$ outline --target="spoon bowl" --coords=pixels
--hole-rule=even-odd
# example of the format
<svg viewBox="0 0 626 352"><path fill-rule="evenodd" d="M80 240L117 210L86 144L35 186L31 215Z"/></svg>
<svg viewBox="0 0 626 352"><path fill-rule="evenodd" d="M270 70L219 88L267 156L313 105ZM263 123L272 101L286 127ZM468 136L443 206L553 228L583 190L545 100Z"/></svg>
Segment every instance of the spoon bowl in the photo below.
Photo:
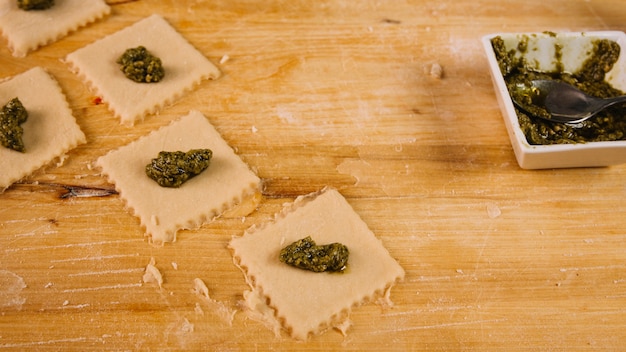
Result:
<svg viewBox="0 0 626 352"><path fill-rule="evenodd" d="M514 103L519 107L535 116L549 121L562 123L575 124L582 122L592 117L601 111L610 106L620 103L626 102L626 95L609 98L601 98L593 97L583 92L577 88L571 85L561 81L551 80L532 80L530 86L520 85L515 88L524 91L524 95L527 99L514 98Z"/></svg>

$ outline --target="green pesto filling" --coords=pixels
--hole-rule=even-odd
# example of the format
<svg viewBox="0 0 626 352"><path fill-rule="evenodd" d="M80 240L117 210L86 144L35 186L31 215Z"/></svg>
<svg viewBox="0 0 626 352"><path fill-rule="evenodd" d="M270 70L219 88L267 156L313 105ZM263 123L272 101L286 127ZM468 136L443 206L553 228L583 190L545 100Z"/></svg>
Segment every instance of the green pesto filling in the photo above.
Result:
<svg viewBox="0 0 626 352"><path fill-rule="evenodd" d="M0 144L5 147L17 151L22 152L26 151L24 145L22 138L24 132L21 125L28 119L28 113L18 98L14 98L2 107L0 111Z"/></svg>
<svg viewBox="0 0 626 352"><path fill-rule="evenodd" d="M17 0L17 4L20 9L28 11L35 10L45 10L50 8L55 5L55 1L53 0Z"/></svg>
<svg viewBox="0 0 626 352"><path fill-rule="evenodd" d="M139 46L139 47L127 49L118 59L116 62L120 65L121 70L127 78L139 83L153 83L161 81L163 78L165 73L160 59L152 54L143 46Z"/></svg>
<svg viewBox="0 0 626 352"><path fill-rule="evenodd" d="M151 161L145 168L146 175L163 187L178 188L185 182L201 173L209 166L212 155L211 149L194 149L187 152L178 151L172 152L163 151L159 152L158 157L151 160Z"/></svg>
<svg viewBox="0 0 626 352"><path fill-rule="evenodd" d="M280 251L279 258L282 262L300 269L316 272L343 272L347 267L349 255L348 249L345 245L338 243L333 243L326 245L318 245L312 240L310 236L305 237L287 246Z"/></svg>

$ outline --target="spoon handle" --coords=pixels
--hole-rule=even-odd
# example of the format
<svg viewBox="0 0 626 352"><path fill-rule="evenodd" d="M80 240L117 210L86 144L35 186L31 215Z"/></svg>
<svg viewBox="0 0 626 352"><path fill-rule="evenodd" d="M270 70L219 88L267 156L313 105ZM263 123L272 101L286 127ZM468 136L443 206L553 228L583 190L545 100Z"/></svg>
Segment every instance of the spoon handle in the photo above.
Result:
<svg viewBox="0 0 626 352"><path fill-rule="evenodd" d="M573 120L572 123L576 123L584 120L609 107L619 103L626 102L626 95L616 97L608 98L592 98L588 100L588 106L587 113L583 115L580 115L578 120Z"/></svg>
<svg viewBox="0 0 626 352"><path fill-rule="evenodd" d="M604 99L604 106L606 107L614 105L618 103L626 102L626 95L622 96Z"/></svg>

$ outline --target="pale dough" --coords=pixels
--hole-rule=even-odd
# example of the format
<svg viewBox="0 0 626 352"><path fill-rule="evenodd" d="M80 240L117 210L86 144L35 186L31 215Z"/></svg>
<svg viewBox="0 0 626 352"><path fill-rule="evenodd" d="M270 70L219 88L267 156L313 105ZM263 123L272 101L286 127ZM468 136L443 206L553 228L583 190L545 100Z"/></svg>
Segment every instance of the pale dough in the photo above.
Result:
<svg viewBox="0 0 626 352"><path fill-rule="evenodd" d="M25 11L18 8L16 0L2 0L0 4L0 31L7 40L9 48L15 57L24 57L29 52L53 42L90 23L98 20L110 13L110 7L102 0L55 0L55 6L47 10L35 11Z"/></svg>
<svg viewBox="0 0 626 352"><path fill-rule="evenodd" d="M171 103L187 91L192 89L205 79L217 79L220 75L219 70L187 41L159 15L153 15L67 55L66 60L77 74L87 81L124 125L132 125L146 115L154 113L161 108ZM142 46L161 60L165 71L165 77L158 83L138 83L126 78L116 61L127 49Z"/></svg>
<svg viewBox="0 0 626 352"><path fill-rule="evenodd" d="M99 158L96 163L114 184L116 189L140 221L154 244L176 241L176 231L184 228L189 229L196 228L233 207L250 199L260 200L260 180L239 157L209 122L203 114L197 111L191 111L188 115L138 140L111 152ZM210 165L204 172L188 181L178 188L161 187L146 175L145 166L162 151L186 151L200 148L212 149L213 155Z"/></svg>
<svg viewBox="0 0 626 352"><path fill-rule="evenodd" d="M163 282L164 282L163 277L160 271L155 265L155 259L153 258L152 257L148 265L146 266L144 274L142 278L143 282L146 283L151 283L153 282L158 284L159 288L162 288Z"/></svg>
<svg viewBox="0 0 626 352"><path fill-rule="evenodd" d="M78 145L86 142L85 136L76 122L65 96L56 80L40 67L35 67L10 79L0 82L0 106L4 106L11 99L18 97L28 112L28 119L22 126L24 130L23 139L25 147L25 153L19 152L0 146L0 169L4 171L0 172L0 192L15 182L29 175L36 170L58 158L62 158L64 154Z"/></svg>
<svg viewBox="0 0 626 352"><path fill-rule="evenodd" d="M279 214L274 221L257 228L253 227L242 236L233 238L229 246L233 252L235 264L241 268L254 294L259 295L273 310L276 318L295 339L305 340L310 335L319 333L330 327L341 327L345 322L352 307L385 294L396 281L404 278L404 271L339 192L328 188L319 193L301 197ZM280 262L278 256L282 248L309 235L319 245L339 242L347 246L350 252L348 267L344 273L316 273L295 268Z"/></svg>

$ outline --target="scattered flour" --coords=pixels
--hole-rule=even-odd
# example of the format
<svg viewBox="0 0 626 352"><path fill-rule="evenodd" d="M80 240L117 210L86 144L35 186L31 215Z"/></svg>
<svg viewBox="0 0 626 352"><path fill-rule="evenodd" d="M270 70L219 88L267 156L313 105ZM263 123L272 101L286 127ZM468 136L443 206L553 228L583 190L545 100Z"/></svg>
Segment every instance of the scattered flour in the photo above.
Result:
<svg viewBox="0 0 626 352"><path fill-rule="evenodd" d="M188 319L186 318L184 318L180 330L185 333L189 333L194 331L194 324L190 323Z"/></svg>
<svg viewBox="0 0 626 352"><path fill-rule="evenodd" d="M22 278L14 273L4 270L0 270L0 308L11 308L21 310L22 306L26 300L25 298L21 297L21 293L27 286Z"/></svg>
<svg viewBox="0 0 626 352"><path fill-rule="evenodd" d="M280 106L276 108L276 113L278 117L283 123L292 124L296 123L298 122L291 111L286 107L284 106Z"/></svg>
<svg viewBox="0 0 626 352"><path fill-rule="evenodd" d="M427 69L430 76L435 79L442 79L444 74L443 69L441 65L437 63L434 63L427 68Z"/></svg>
<svg viewBox="0 0 626 352"><path fill-rule="evenodd" d="M224 322L230 326L232 326L233 319L236 313L236 310L231 309L224 304L215 300L210 297L208 288L204 282L198 278L193 279L193 285L192 292L199 296L205 304L207 308L220 318ZM201 306L201 305L197 303L194 309L195 313L200 315L204 315L204 311Z"/></svg>
<svg viewBox="0 0 626 352"><path fill-rule="evenodd" d="M204 311L198 302L197 304L196 302L194 309L194 310L197 315L201 315L202 316L204 315Z"/></svg>
<svg viewBox="0 0 626 352"><path fill-rule="evenodd" d="M487 212L489 217L493 219L494 219L500 216L501 214L501 210L497 205L493 203L489 203L488 205L487 203Z"/></svg>

